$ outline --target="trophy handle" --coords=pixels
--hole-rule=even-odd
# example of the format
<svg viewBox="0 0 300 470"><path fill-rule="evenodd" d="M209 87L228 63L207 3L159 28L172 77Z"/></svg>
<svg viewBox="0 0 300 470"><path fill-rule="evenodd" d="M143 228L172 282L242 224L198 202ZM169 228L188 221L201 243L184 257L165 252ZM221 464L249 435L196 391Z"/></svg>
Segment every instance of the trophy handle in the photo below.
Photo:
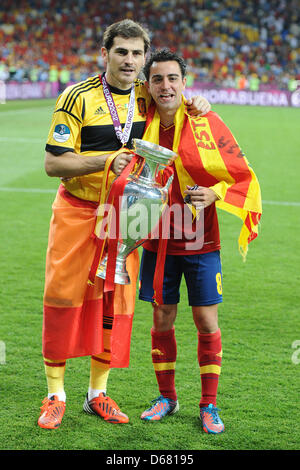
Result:
<svg viewBox="0 0 300 470"><path fill-rule="evenodd" d="M164 189L168 190L170 187L173 181L174 177L174 175L171 175L168 180L164 188Z"/></svg>
<svg viewBox="0 0 300 470"><path fill-rule="evenodd" d="M130 218L136 217L135 211L141 203L145 208L140 212L141 216L141 225L148 230L150 225L150 233L152 233L160 219L168 200L168 193L174 177L172 173L169 177L164 187L157 182L158 173L163 170L173 162L177 156L173 151L155 144L137 139L134 139L136 145L132 153L140 157L131 173L127 178L127 182L122 199L119 224L120 224L122 239L118 240L118 246L114 278L115 284L128 284L130 281L126 268L126 259L129 254L146 241L142 233L138 232L132 234L127 231L130 226ZM102 279L106 279L107 255L101 262L98 268L96 275ZM152 206L156 207L156 213L152 212ZM121 231L124 224L125 230ZM155 220L151 215L155 214ZM132 206L133 210L129 211Z"/></svg>

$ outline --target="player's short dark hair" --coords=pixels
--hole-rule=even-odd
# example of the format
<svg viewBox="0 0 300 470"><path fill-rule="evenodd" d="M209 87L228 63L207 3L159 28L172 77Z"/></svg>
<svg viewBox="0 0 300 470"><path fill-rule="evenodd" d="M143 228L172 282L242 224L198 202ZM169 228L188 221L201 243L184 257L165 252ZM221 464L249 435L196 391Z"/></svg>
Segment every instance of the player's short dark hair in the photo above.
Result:
<svg viewBox="0 0 300 470"><path fill-rule="evenodd" d="M153 63L157 62L176 61L179 65L181 71L182 77L183 78L185 77L186 73L187 66L184 60L177 54L171 51L167 48L157 50L153 52L152 53L150 57L146 62L143 69L143 72L147 81L149 81L150 73L150 69Z"/></svg>
<svg viewBox="0 0 300 470"><path fill-rule="evenodd" d="M144 53L146 54L149 49L150 45L150 38L148 33L145 28L138 23L133 21L129 19L125 19L118 22L114 23L107 28L104 33L103 40L103 45L108 51L111 49L115 37L119 36L126 39L135 38L139 38L143 39L144 43Z"/></svg>

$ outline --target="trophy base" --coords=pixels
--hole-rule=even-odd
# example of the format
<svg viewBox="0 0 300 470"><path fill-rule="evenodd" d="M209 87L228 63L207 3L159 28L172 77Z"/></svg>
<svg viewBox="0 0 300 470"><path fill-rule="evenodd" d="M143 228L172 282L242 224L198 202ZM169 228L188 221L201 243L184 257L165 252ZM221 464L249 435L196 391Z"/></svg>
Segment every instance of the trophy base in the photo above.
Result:
<svg viewBox="0 0 300 470"><path fill-rule="evenodd" d="M117 261L119 260L117 258L116 265L115 275L114 282L116 284L125 285L130 284L130 278L126 270L124 267L123 263ZM106 260L105 258L101 264L100 262L96 275L98 277L104 279L106 278Z"/></svg>

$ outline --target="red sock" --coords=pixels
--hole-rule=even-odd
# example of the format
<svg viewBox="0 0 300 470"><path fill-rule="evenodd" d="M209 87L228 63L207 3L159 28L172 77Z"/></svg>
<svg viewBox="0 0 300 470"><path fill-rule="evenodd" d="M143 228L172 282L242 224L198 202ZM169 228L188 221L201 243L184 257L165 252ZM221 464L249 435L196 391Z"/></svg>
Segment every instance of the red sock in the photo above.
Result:
<svg viewBox="0 0 300 470"><path fill-rule="evenodd" d="M160 393L162 395L166 398L169 398L173 400L177 400L177 396L175 388L175 369L177 353L177 350L175 334L175 329L174 326L171 330L164 332L158 332L152 329L151 328L152 344L152 360Z"/></svg>
<svg viewBox="0 0 300 470"><path fill-rule="evenodd" d="M219 376L221 371L222 349L220 328L215 333L209 334L202 334L198 332L198 360L200 368L201 381L202 391L200 403L200 407L208 406L211 402L216 407L217 392L218 388Z"/></svg>

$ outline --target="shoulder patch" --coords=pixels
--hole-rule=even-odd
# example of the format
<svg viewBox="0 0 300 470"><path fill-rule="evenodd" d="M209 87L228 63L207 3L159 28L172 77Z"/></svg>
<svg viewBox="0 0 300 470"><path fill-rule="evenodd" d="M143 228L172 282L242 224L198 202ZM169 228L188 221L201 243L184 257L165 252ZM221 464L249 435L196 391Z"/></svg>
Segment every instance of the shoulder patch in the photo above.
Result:
<svg viewBox="0 0 300 470"><path fill-rule="evenodd" d="M69 127L64 124L58 124L57 126L56 124L53 134L53 139L58 142L62 143L67 141L70 137L70 131Z"/></svg>

